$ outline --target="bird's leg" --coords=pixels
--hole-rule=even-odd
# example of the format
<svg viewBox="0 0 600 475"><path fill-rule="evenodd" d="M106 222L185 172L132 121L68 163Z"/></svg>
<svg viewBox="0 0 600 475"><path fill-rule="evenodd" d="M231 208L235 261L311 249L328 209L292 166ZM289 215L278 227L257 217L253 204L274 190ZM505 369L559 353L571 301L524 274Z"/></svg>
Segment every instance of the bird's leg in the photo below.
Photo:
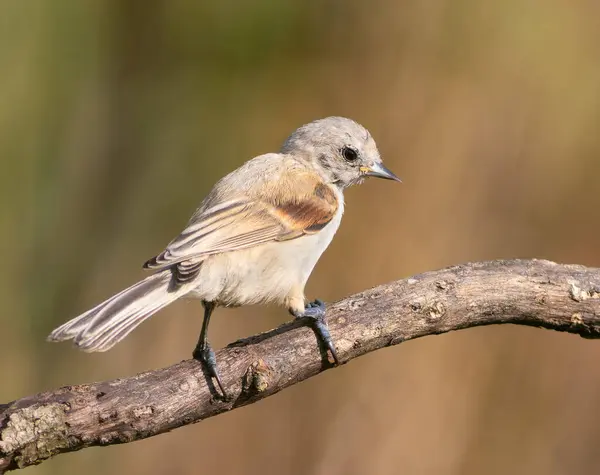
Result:
<svg viewBox="0 0 600 475"><path fill-rule="evenodd" d="M211 378L215 378L224 398L227 400L228 396L223 386L218 372L215 353L208 342L207 333L211 315L215 307L214 302L207 302L203 301L204 311L204 315L202 327L198 341L193 353L193 357L203 363Z"/></svg>
<svg viewBox="0 0 600 475"><path fill-rule="evenodd" d="M325 318L326 311L324 302L318 299L307 304L302 312L292 309L290 311L295 318L302 319L308 322L315 332L317 336L325 345L330 352L336 365L339 365L339 361L337 355Z"/></svg>

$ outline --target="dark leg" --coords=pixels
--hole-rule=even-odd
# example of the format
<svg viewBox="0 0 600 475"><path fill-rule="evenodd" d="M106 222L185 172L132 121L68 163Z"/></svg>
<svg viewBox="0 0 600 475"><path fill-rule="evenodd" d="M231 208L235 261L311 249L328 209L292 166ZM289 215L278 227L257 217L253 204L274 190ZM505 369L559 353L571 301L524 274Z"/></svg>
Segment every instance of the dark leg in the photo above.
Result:
<svg viewBox="0 0 600 475"><path fill-rule="evenodd" d="M336 365L339 365L339 361L337 355L325 318L325 303L318 299L306 305L303 313L299 314L292 312L292 315L297 318L306 320L313 329L318 337L325 345L330 352Z"/></svg>
<svg viewBox="0 0 600 475"><path fill-rule="evenodd" d="M227 399L227 394L223 386L218 373L215 354L208 341L207 335L210 318L215 306L214 302L207 302L203 301L204 309L204 317L201 332L195 349L193 353L194 358L203 362L207 371L211 378L215 378L222 393L223 397Z"/></svg>

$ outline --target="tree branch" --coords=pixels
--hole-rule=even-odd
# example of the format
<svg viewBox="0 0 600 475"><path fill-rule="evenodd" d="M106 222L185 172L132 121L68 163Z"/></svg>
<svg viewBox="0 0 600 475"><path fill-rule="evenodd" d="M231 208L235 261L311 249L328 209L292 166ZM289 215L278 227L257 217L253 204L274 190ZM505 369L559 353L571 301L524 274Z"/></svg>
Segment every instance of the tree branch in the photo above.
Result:
<svg viewBox="0 0 600 475"><path fill-rule="evenodd" d="M326 353L319 348L312 330L297 323L288 323L272 331L233 343L217 353L222 378L228 392L234 397L229 401L220 400L198 361L188 360L169 367L114 381L66 387L28 397L0 406L0 473L39 463L57 454L94 446L129 442L163 433L257 401L330 368ZM512 260L462 265L383 285L349 297L330 306L328 310L328 323L342 363L372 351L424 336L483 325L511 323L545 328L572 333L588 338L600 338L600 270L573 265L560 265L547 261Z"/></svg>

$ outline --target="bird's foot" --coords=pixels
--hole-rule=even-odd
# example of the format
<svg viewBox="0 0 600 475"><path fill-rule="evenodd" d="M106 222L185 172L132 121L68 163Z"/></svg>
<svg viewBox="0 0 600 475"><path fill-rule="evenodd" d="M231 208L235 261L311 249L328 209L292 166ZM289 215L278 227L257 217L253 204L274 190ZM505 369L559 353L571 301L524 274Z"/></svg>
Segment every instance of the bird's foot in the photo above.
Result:
<svg viewBox="0 0 600 475"><path fill-rule="evenodd" d="M307 304L302 314L293 314L297 318L306 320L316 333L317 337L321 340L332 355L335 365L339 365L339 361L329 330L328 326L325 320L326 308L324 302L318 299Z"/></svg>
<svg viewBox="0 0 600 475"><path fill-rule="evenodd" d="M222 395L226 401L230 398L225 390L220 378L217 367L216 356L214 351L208 342L203 346L197 346L193 353L193 358L202 362L210 377L215 379L221 391Z"/></svg>

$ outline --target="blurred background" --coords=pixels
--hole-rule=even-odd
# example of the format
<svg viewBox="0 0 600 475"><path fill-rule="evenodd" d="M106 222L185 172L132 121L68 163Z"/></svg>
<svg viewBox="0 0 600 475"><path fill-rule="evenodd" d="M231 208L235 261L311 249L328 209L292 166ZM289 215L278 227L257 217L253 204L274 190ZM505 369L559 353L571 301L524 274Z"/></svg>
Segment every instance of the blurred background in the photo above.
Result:
<svg viewBox="0 0 600 475"><path fill-rule="evenodd" d="M193 210L216 180L254 155L277 150L289 133L301 124L328 115L350 116L370 129L388 166L404 180L402 186L373 180L348 192L344 224L310 279L307 295L332 301L377 284L466 261L521 257L600 266L600 131L600 3L591 1L374 0L134 1L5 0L0 10L0 246L3 271L0 275L1 403L62 385L110 379L172 364L189 357L202 322L199 302L178 302L153 318L107 354L87 354L44 340L51 329L143 277L141 266L181 230ZM263 402L144 441L64 455L27 470L27 474L113 473L194 474L200 473L289 474L587 474L600 472L600 342L536 329L504 326L482 328L422 339L379 351L293 387ZM210 328L215 347L276 326L288 319L286 310L275 308L220 309Z"/></svg>

